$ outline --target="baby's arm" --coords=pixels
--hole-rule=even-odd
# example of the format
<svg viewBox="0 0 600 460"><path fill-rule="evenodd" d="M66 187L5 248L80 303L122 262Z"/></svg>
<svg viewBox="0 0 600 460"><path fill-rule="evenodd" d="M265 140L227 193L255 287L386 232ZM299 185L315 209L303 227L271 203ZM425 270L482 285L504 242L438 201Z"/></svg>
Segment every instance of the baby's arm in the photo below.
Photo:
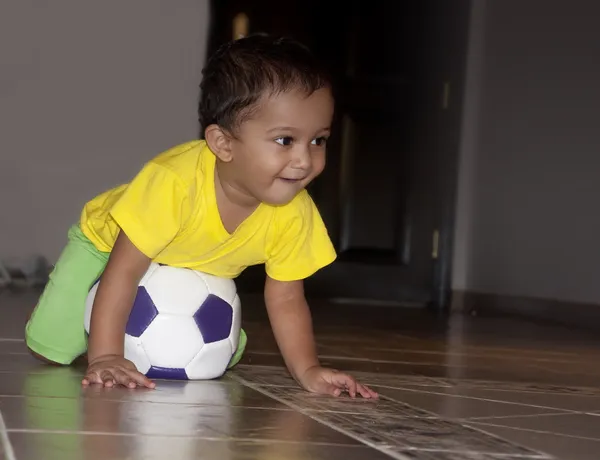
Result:
<svg viewBox="0 0 600 460"><path fill-rule="evenodd" d="M154 385L144 375L138 372L132 363L124 359L124 338L126 325L135 297L139 281L150 265L150 259L137 249L122 230L116 241L100 283L93 305L88 346L88 360L89 366L83 384L100 383L110 386L117 384L133 387L140 385L152 387Z"/></svg>
<svg viewBox="0 0 600 460"><path fill-rule="evenodd" d="M265 302L275 338L277 342L288 369L296 381L310 392L339 396L342 392L347 391L353 399L358 394L365 398L378 398L378 394L366 386L358 382L351 376L333 369L324 368L320 366L313 331L310 310L304 294L303 280L284 282L278 281L267 276L265 287Z"/></svg>
<svg viewBox="0 0 600 460"><path fill-rule="evenodd" d="M267 310L274 335L287 367L295 380L302 384L303 375L312 367L319 366L319 362L313 332L311 313L304 294L303 280L284 282L278 281L267 276L264 293Z"/></svg>

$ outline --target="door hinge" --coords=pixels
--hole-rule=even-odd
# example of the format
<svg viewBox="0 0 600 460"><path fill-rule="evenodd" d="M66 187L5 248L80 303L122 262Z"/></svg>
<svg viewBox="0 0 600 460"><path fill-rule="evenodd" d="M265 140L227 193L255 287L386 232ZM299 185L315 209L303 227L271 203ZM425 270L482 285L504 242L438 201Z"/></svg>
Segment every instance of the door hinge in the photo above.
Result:
<svg viewBox="0 0 600 460"><path fill-rule="evenodd" d="M438 259L439 251L439 230L435 229L433 233L432 246L432 259L436 260Z"/></svg>

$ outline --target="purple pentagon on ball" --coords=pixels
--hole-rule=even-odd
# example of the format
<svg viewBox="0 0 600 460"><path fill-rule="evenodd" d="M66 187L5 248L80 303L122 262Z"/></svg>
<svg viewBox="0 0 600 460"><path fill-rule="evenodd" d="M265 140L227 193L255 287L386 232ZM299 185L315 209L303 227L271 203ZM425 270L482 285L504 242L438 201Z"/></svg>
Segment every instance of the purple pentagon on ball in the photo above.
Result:
<svg viewBox="0 0 600 460"><path fill-rule="evenodd" d="M140 337L158 314L158 311L155 305L147 291L142 285L138 289L137 293L126 327L126 333L134 337Z"/></svg>
<svg viewBox="0 0 600 460"><path fill-rule="evenodd" d="M185 370L181 368L167 368L152 366L145 375L151 379L179 380L189 380Z"/></svg>
<svg viewBox="0 0 600 460"><path fill-rule="evenodd" d="M233 317L233 309L226 301L215 295L209 294L201 306L194 315L194 319L200 330L205 343L211 343L226 339L229 337L232 325Z"/></svg>

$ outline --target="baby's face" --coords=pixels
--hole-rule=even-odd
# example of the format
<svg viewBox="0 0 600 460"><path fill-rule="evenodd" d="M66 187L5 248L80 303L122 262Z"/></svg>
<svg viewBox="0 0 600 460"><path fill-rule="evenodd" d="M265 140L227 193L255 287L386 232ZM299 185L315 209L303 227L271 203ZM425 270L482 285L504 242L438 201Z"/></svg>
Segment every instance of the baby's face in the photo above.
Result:
<svg viewBox="0 0 600 460"><path fill-rule="evenodd" d="M322 172L325 165L325 149L330 130L334 108L333 98L329 89L321 89L308 96L300 92L287 92L268 98L261 102L259 109L246 121L240 126L232 146L233 160L237 174L236 181L249 194L262 202L274 205L281 205L289 202L316 177Z"/></svg>

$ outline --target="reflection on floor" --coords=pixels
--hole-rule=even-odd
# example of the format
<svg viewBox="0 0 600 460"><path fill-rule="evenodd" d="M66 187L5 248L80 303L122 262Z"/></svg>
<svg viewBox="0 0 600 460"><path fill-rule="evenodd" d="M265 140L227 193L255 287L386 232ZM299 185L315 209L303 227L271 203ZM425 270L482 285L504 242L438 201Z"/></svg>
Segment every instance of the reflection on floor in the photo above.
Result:
<svg viewBox="0 0 600 460"><path fill-rule="evenodd" d="M35 293L0 293L0 460L60 459L212 459L227 460L254 459L315 460L440 459L445 460L600 459L600 339L572 331L496 318L453 317L449 320L432 318L419 310L314 304L314 320L323 363L352 372L381 393L380 402L314 396L299 389L285 372L259 301L246 299L244 324L249 334L249 350L242 365L216 382L160 382L156 390L80 388L81 369L44 367L27 355L21 336L26 312L35 301Z"/></svg>

